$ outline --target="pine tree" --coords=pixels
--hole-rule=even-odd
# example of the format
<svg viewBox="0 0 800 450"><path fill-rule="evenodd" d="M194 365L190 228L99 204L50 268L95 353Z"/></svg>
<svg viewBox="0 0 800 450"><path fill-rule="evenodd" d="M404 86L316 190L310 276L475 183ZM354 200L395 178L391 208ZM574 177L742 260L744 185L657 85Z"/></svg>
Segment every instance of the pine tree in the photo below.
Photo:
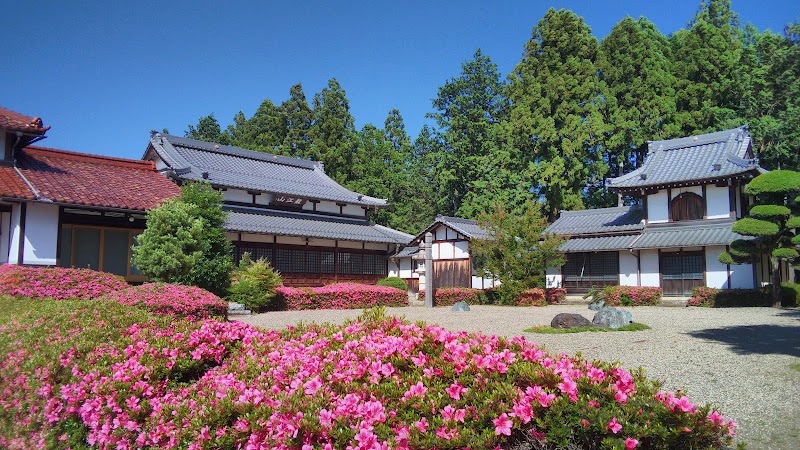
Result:
<svg viewBox="0 0 800 450"><path fill-rule="evenodd" d="M523 58L510 76L509 95L512 105L507 131L511 145L523 151L528 161L531 178L535 181L534 192L543 202L544 214L552 221L561 209L582 209L585 205L583 196L590 185L602 186L602 180L607 171L599 153L600 139L605 130L600 110L604 95L604 89L598 78L595 63L598 45L589 28L582 19L570 11L550 9L533 29L532 37L525 47Z"/></svg>
<svg viewBox="0 0 800 450"><path fill-rule="evenodd" d="M200 118L196 127L189 125L187 131L185 131L185 137L198 140L223 144L228 144L228 140L226 135L222 131L219 123L212 112L212 114Z"/></svg>

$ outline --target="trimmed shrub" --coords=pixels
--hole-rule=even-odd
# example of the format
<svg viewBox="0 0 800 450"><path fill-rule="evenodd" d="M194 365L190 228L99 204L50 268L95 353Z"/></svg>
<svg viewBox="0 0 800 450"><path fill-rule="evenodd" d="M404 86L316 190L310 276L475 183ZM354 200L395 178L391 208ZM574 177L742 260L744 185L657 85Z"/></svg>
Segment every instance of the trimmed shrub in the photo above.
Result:
<svg viewBox="0 0 800 450"><path fill-rule="evenodd" d="M106 310L100 305L47 302L45 310L30 309L31 300L0 299L0 422L0 448L86 448L232 448L251 445L260 448L434 448L694 448L722 448L731 443L735 424L709 405L696 404L680 392L663 392L640 371L629 372L616 364L565 355L551 356L523 337L505 339L384 317L373 311L343 326L305 324L281 332L258 329L244 324L212 321L161 323L128 317L138 312L116 305Z"/></svg>
<svg viewBox="0 0 800 450"><path fill-rule="evenodd" d="M253 311L278 310L284 309L284 305L277 301L276 288L282 284L282 278L279 273L275 271L267 260L263 259L253 262L248 258L243 258L239 268L235 274L234 279L229 290L228 300L242 304Z"/></svg>
<svg viewBox="0 0 800 450"><path fill-rule="evenodd" d="M283 302L288 310L321 309L356 309L369 308L377 306L405 306L409 303L406 291L386 286L379 286L349 283L340 283L321 287L307 288L295 288L280 286L275 289L279 301Z"/></svg>
<svg viewBox="0 0 800 450"><path fill-rule="evenodd" d="M547 304L559 304L566 299L567 289L565 288L546 288L545 292Z"/></svg>
<svg viewBox="0 0 800 450"><path fill-rule="evenodd" d="M0 266L0 295L21 296L33 298L48 298L56 300L78 299L82 300L93 299L109 293L124 289L129 286L122 277L108 273L96 271L89 269L80 269L53 267L34 267L4 264Z"/></svg>
<svg viewBox="0 0 800 450"><path fill-rule="evenodd" d="M435 289L434 294L434 306L451 306L458 302L463 301L470 305L483 304L482 291L478 289L458 287L450 287L448 288L443 288ZM424 298L425 292L424 290L420 292L420 298Z"/></svg>
<svg viewBox="0 0 800 450"><path fill-rule="evenodd" d="M139 307L157 314L192 320L212 318L226 318L228 306L226 302L214 294L199 287L161 283L147 283L139 286L131 286L126 289L108 294L103 299L131 306Z"/></svg>
<svg viewBox="0 0 800 450"><path fill-rule="evenodd" d="M379 286L385 286L392 287L403 290L407 290L408 288L404 280L398 277L387 277L380 280L376 283Z"/></svg>
<svg viewBox="0 0 800 450"><path fill-rule="evenodd" d="M516 300L516 306L546 306L547 302L545 292L542 288L533 288L522 291L518 294Z"/></svg>
<svg viewBox="0 0 800 450"><path fill-rule="evenodd" d="M603 300L607 306L642 306L646 305L651 306L658 305L661 300L662 292L661 288L655 287L623 286L605 286L594 299L599 300Z"/></svg>
<svg viewBox="0 0 800 450"><path fill-rule="evenodd" d="M760 289L726 289L722 290L713 288L703 287L694 288L692 297L687 302L687 306L716 307L716 308L735 307L772 307L771 286L766 286ZM800 284L786 282L781 284L782 306L794 306L798 304L797 298L800 293Z"/></svg>

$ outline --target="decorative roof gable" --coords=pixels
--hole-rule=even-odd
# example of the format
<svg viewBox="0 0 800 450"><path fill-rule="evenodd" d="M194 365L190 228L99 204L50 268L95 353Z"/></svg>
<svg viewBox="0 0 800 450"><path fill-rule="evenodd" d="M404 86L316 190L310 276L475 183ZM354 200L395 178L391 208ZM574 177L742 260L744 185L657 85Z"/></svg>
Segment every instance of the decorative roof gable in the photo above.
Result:
<svg viewBox="0 0 800 450"><path fill-rule="evenodd" d="M609 189L623 192L641 189L693 185L718 181L733 177L745 176L749 174L756 175L759 171L758 160L752 157L750 150L751 137L744 126L729 130L668 140L650 142L647 156L642 166L627 174L609 180Z"/></svg>
<svg viewBox="0 0 800 450"><path fill-rule="evenodd" d="M156 133L151 138L145 160L153 152L165 162L178 178L185 180L205 180L216 186L263 192L274 193L311 199L325 200L372 207L386 207L389 203L384 199L377 199L348 190L326 175L320 163L311 161L258 152L191 139Z"/></svg>
<svg viewBox="0 0 800 450"><path fill-rule="evenodd" d="M8 131L17 132L34 135L43 135L46 131L50 129L50 126L43 126L43 122L40 118L27 116L5 108L0 107L0 128Z"/></svg>

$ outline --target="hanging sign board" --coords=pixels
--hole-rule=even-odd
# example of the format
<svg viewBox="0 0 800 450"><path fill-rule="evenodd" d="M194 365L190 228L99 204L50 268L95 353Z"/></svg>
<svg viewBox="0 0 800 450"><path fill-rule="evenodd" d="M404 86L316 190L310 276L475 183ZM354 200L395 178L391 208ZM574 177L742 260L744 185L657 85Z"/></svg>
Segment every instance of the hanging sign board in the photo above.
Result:
<svg viewBox="0 0 800 450"><path fill-rule="evenodd" d="M301 209L307 200L303 198L295 197L285 195L275 194L272 201L273 206L279 206L287 208Z"/></svg>

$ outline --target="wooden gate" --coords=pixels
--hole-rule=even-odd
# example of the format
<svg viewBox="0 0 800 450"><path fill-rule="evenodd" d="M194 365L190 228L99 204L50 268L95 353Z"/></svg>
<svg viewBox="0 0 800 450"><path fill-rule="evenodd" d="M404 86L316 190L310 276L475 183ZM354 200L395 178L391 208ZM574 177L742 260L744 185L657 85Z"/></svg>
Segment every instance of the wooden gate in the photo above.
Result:
<svg viewBox="0 0 800 450"><path fill-rule="evenodd" d="M663 295L668 296L691 296L693 287L704 286L704 273L705 269L704 256L702 252L685 253L676 254L662 253L660 262L662 277L662 283Z"/></svg>
<svg viewBox="0 0 800 450"><path fill-rule="evenodd" d="M433 260L433 285L435 289L450 287L471 287L471 268L469 259L464 259L460 260Z"/></svg>

